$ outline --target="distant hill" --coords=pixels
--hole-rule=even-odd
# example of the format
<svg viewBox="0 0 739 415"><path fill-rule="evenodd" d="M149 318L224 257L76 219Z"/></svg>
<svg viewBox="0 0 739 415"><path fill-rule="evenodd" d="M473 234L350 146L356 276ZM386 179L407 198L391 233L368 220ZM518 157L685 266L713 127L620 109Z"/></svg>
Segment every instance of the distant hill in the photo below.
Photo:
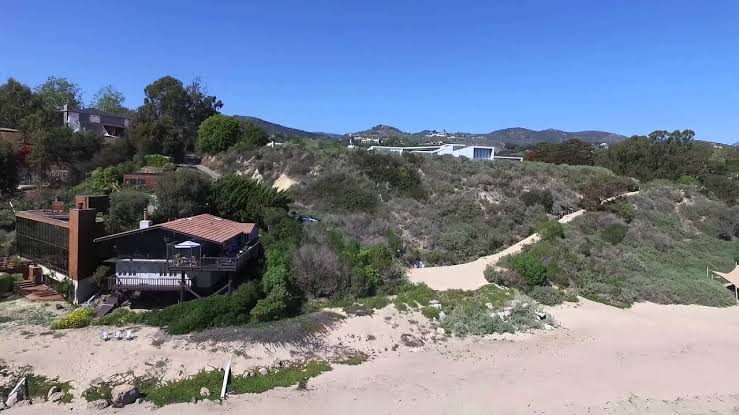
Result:
<svg viewBox="0 0 739 415"><path fill-rule="evenodd" d="M602 143L613 144L626 139L625 136L613 133L601 131L591 131L569 132L553 129L549 129L538 131L522 128L509 128L495 131L488 134L484 134L485 138L490 140L502 142L507 144L528 145L545 142L548 143L557 143L573 139L577 139L594 144L598 144Z"/></svg>
<svg viewBox="0 0 739 415"><path fill-rule="evenodd" d="M549 143L557 143L573 139L577 139L594 144L606 143L611 144L619 142L627 138L622 135L601 131L591 131L569 132L553 129L539 131L522 128L508 128L480 134L462 132L450 133L443 133L433 130L425 130L415 133L407 133L395 127L380 124L367 130L351 133L352 136L367 136L384 138L395 137L404 137L416 140L426 137L435 140L471 140L493 144L531 145L544 142Z"/></svg>
<svg viewBox="0 0 739 415"><path fill-rule="evenodd" d="M343 135L339 134L320 132L311 132L289 127L264 120L256 117L246 116L236 116L236 118L249 121L263 128L272 136L314 139L341 139L349 136L362 137L387 138L395 137L406 138L410 141L417 142L428 140L435 141L472 140L476 142L494 145L506 144L526 146L544 142L549 143L558 143L572 139L576 139L595 144L605 143L610 144L619 142L627 138L622 135L601 131L588 131L570 132L554 129L549 129L538 131L519 127L497 130L487 133L468 133L464 132L448 133L443 133L433 130L425 130L414 133L409 133L392 126L381 124L376 125L369 129Z"/></svg>
<svg viewBox="0 0 739 415"><path fill-rule="evenodd" d="M246 116L235 116L235 118L251 122L265 130L270 136L279 136L287 138L293 137L295 138L322 139L337 139L342 137L342 135L322 132L310 132L298 129L288 127L261 119L256 117Z"/></svg>

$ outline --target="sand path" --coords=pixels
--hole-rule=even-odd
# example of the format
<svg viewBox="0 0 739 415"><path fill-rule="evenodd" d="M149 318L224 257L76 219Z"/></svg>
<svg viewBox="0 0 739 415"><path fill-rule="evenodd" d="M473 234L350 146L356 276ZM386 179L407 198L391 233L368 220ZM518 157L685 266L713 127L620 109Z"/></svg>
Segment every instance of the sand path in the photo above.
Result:
<svg viewBox="0 0 739 415"><path fill-rule="evenodd" d="M409 280L415 283L423 283L436 290L447 290L452 289L475 290L489 283L484 279L484 270L489 265L496 265L503 257L520 253L525 246L533 244L539 241L541 237L537 232L496 254L479 258L472 262L456 265L409 269L407 273ZM578 210L559 219L559 223L567 223L584 214L586 210ZM610 202L619 198L635 195L640 192L636 191L626 193L603 200L602 204Z"/></svg>
<svg viewBox="0 0 739 415"><path fill-rule="evenodd" d="M169 415L239 413L344 414L369 415L402 413L435 414L626 414L641 413L658 414L735 413L739 405L732 362L739 347L739 311L736 307L720 309L696 306L663 306L651 304L636 304L632 309L624 310L582 300L578 306L559 306L552 311L564 327L554 331L463 340L454 339L416 351L405 348L381 354L361 366L338 366L332 371L310 381L308 391L284 388L257 395L232 396L223 404L182 404L153 409L145 405L133 405L120 410L108 409L104 413ZM11 410L10 414L69 414L69 407L42 404ZM91 413L78 403L74 413Z"/></svg>

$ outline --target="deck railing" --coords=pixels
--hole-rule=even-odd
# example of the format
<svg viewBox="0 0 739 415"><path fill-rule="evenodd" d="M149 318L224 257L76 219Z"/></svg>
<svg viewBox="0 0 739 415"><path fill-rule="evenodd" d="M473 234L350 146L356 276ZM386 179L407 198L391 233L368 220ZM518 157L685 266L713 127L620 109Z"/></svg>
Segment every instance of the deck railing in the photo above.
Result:
<svg viewBox="0 0 739 415"><path fill-rule="evenodd" d="M108 277L108 288L112 291L179 291L184 288L182 285L182 280L178 278L159 278L118 276ZM190 287L192 283L190 279L185 279L185 286Z"/></svg>
<svg viewBox="0 0 739 415"><path fill-rule="evenodd" d="M186 271L190 270L205 271L235 271L256 253L260 242L256 241L249 245L245 246L239 254L233 257L223 256L217 257L201 256L203 257L192 256L188 257L184 256L171 256L167 258L167 266L170 271Z"/></svg>

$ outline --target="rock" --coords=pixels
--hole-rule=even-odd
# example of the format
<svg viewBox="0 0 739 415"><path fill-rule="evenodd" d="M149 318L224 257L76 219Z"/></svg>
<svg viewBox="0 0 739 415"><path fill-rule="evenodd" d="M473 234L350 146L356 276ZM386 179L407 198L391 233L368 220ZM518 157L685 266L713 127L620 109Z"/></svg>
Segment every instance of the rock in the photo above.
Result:
<svg viewBox="0 0 739 415"><path fill-rule="evenodd" d="M401 334L401 340L404 345L408 347L420 347L424 345L424 341L421 339L410 334Z"/></svg>
<svg viewBox="0 0 739 415"><path fill-rule="evenodd" d="M430 307L437 309L439 309L439 311L442 307L442 305L437 303L435 304L430 304Z"/></svg>
<svg viewBox="0 0 739 415"><path fill-rule="evenodd" d="M113 403L121 405L127 405L135 402L138 397L139 399L139 392L135 386L128 384L122 384L114 387L111 392L112 398Z"/></svg>
<svg viewBox="0 0 739 415"><path fill-rule="evenodd" d="M53 402L58 402L62 400L64 398L65 394L62 392L54 392L56 393L52 393L47 399L48 401Z"/></svg>
<svg viewBox="0 0 739 415"><path fill-rule="evenodd" d="M143 398L137 398L135 402L137 404L142 404L144 402Z"/></svg>
<svg viewBox="0 0 739 415"><path fill-rule="evenodd" d="M64 309L64 305L60 303L57 303L56 305L56 309L58 310L62 310Z"/></svg>
<svg viewBox="0 0 739 415"><path fill-rule="evenodd" d="M545 314L547 313L539 312L534 313L537 315L539 319L543 320L546 319L547 315Z"/></svg>
<svg viewBox="0 0 739 415"><path fill-rule="evenodd" d="M47 400L51 401L51 396L56 393L60 392L61 390L59 386L55 385L50 388L47 394Z"/></svg>
<svg viewBox="0 0 739 415"><path fill-rule="evenodd" d="M439 300L433 299L429 301L430 306L431 305L438 304L440 303Z"/></svg>
<svg viewBox="0 0 739 415"><path fill-rule="evenodd" d="M14 407L18 407L29 406L31 405L31 401L27 400L20 400L16 403L15 403Z"/></svg>
<svg viewBox="0 0 739 415"><path fill-rule="evenodd" d="M543 328L546 330L552 330L555 328L552 325L548 324L544 324Z"/></svg>
<svg viewBox="0 0 739 415"><path fill-rule="evenodd" d="M485 306L490 310L492 310L494 308L492 303L485 303Z"/></svg>
<svg viewBox="0 0 739 415"><path fill-rule="evenodd" d="M445 329L441 327L439 327L436 329L436 333L440 335L445 335Z"/></svg>
<svg viewBox="0 0 739 415"><path fill-rule="evenodd" d="M201 387L200 392L199 392L201 397L206 397L210 395L210 393L209 389L205 387Z"/></svg>
<svg viewBox="0 0 739 415"><path fill-rule="evenodd" d="M445 312L444 311L440 311L438 316L438 320L439 322L443 322L446 318L447 316Z"/></svg>
<svg viewBox="0 0 739 415"><path fill-rule="evenodd" d="M92 410L101 410L106 408L111 405L110 404L107 400L102 399L93 401L87 403L87 409Z"/></svg>
<svg viewBox="0 0 739 415"><path fill-rule="evenodd" d="M263 367L262 367L258 369L259 374L262 375L267 375L268 373L268 369Z"/></svg>
<svg viewBox="0 0 739 415"><path fill-rule="evenodd" d="M197 399L196 397L192 397L190 401L191 404L193 404L197 403Z"/></svg>

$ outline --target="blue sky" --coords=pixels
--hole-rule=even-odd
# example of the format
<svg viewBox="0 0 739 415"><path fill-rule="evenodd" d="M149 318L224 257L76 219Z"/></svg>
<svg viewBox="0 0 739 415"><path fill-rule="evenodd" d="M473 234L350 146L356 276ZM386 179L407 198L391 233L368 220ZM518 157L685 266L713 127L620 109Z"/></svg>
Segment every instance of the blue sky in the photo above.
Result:
<svg viewBox="0 0 739 415"><path fill-rule="evenodd" d="M297 128L341 133L364 129L381 122L409 131L428 129L480 132L515 126L575 130L600 129L629 135L647 133L656 129L695 129L698 138L731 143L739 141L739 1L692 1L528 0L506 1L322 0L300 1L117 1L71 2L25 0L4 2L2 6L0 78L14 77L32 86L51 75L67 77L81 85L88 100L101 85L110 83L126 94L128 107L142 104L144 86L163 75L172 75L186 82L199 76L211 92L223 100L225 113L255 116Z"/></svg>

